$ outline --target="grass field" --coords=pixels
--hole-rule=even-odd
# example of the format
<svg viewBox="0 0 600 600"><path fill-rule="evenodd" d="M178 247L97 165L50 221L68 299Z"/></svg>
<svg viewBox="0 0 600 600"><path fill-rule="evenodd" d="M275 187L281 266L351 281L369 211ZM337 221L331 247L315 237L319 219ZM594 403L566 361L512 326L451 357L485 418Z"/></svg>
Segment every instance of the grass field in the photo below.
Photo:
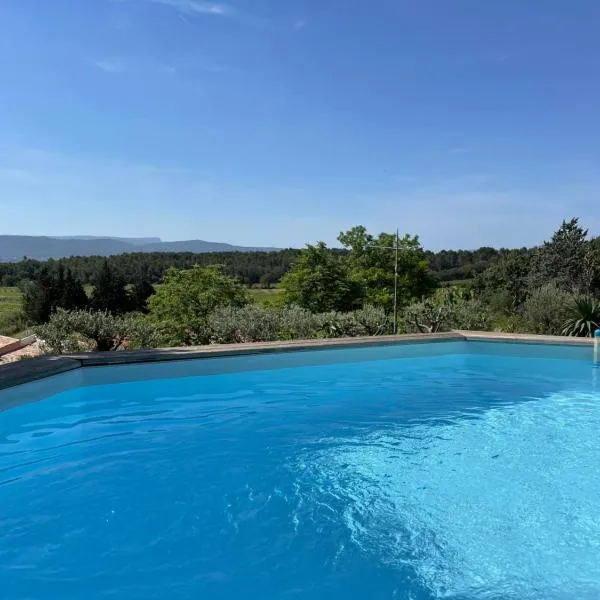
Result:
<svg viewBox="0 0 600 600"><path fill-rule="evenodd" d="M19 289L15 287L0 287L0 335L4 335L17 338L23 329L23 325L19 317L21 309L21 299L22 295Z"/></svg>
<svg viewBox="0 0 600 600"><path fill-rule="evenodd" d="M283 295L284 290L280 288L272 288L268 289L258 288L249 288L248 291L250 295L257 304L264 307L268 307L281 306Z"/></svg>

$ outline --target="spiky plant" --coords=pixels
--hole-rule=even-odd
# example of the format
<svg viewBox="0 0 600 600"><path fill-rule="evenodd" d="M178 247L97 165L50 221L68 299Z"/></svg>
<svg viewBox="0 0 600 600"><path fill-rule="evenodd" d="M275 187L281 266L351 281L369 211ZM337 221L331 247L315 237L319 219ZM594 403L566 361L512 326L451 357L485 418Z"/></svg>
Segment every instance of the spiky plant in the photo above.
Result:
<svg viewBox="0 0 600 600"><path fill-rule="evenodd" d="M563 335L579 337L592 337L596 329L600 328L600 301L588 295L582 295L574 298L571 305L568 308L568 315L563 326Z"/></svg>

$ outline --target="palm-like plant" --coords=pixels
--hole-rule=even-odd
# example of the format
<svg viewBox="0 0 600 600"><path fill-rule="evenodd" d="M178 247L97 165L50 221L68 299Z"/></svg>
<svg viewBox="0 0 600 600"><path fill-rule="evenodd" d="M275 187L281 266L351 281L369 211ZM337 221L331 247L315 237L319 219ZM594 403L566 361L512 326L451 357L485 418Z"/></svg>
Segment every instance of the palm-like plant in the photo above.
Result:
<svg viewBox="0 0 600 600"><path fill-rule="evenodd" d="M568 316L563 325L563 335L581 337L592 337L595 330L600 328L600 301L588 295L582 295L575 298L572 303L568 308Z"/></svg>

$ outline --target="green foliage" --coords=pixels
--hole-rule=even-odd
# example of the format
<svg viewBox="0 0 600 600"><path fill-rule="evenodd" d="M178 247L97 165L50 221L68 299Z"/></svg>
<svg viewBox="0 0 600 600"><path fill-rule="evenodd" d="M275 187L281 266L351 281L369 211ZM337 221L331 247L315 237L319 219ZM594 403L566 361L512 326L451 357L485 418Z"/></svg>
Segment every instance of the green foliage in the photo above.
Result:
<svg viewBox="0 0 600 600"><path fill-rule="evenodd" d="M37 326L34 331L43 342L43 350L48 353L61 354L83 351L114 351L126 348L150 348L159 346L162 342L162 334L160 328L137 315L132 314L121 316L117 316L105 311L88 311L82 310L69 312L59 308L52 315L47 324Z"/></svg>
<svg viewBox="0 0 600 600"><path fill-rule="evenodd" d="M488 330L491 323L491 315L488 308L476 298L471 297L463 291L455 291L450 288L442 288L435 296L409 306L404 310L403 318L407 332L428 333L437 333L454 329L463 330Z"/></svg>
<svg viewBox="0 0 600 600"><path fill-rule="evenodd" d="M208 321L208 327L210 331L210 339L212 343L238 343L270 341L292 339L308 339L317 337L319 328L319 319L309 311L296 306L288 306L277 309L266 309L251 303L242 307L227 306L217 309L210 317Z"/></svg>
<svg viewBox="0 0 600 600"><path fill-rule="evenodd" d="M363 303L381 307L390 312L393 306L396 235L382 233L375 237L368 233L364 226L357 226L338 235L338 240L348 251L344 258L348 267L349 279L360 287ZM417 236L411 236L407 234L398 240L398 305L401 307L432 292L437 287L437 280L430 268Z"/></svg>
<svg viewBox="0 0 600 600"><path fill-rule="evenodd" d="M523 305L522 314L525 321L529 323L529 329L536 333L552 335L560 335L564 327L564 323L567 316L568 307L572 299L570 294L558 288L555 283L549 283L533 291L528 297Z"/></svg>
<svg viewBox="0 0 600 600"><path fill-rule="evenodd" d="M503 314L495 318L492 327L493 331L497 332L512 333L535 333L533 327L529 321L519 314L513 314L509 315Z"/></svg>
<svg viewBox="0 0 600 600"><path fill-rule="evenodd" d="M155 292L154 288L147 278L142 278L135 282L130 292L130 303L132 311L144 314L148 314L148 300Z"/></svg>
<svg viewBox="0 0 600 600"><path fill-rule="evenodd" d="M10 337L22 332L27 326L27 324L20 309L13 312L0 312L0 335L8 336Z"/></svg>
<svg viewBox="0 0 600 600"><path fill-rule="evenodd" d="M600 301L588 295L581 295L574 298L568 307L567 316L563 325L563 335L582 337L592 337L595 331L600 328Z"/></svg>
<svg viewBox="0 0 600 600"><path fill-rule="evenodd" d="M379 335L390 332L390 321L383 310L369 307L346 313L334 312L316 314L297 306L287 306L277 309L266 309L250 304L240 308L230 306L217 309L207 321L211 343L239 343L331 337L347 337L373 335Z"/></svg>
<svg viewBox="0 0 600 600"><path fill-rule="evenodd" d="M374 336L388 334L392 334L392 328L390 320L383 309L368 305L363 308L355 311L343 313L338 312L326 313L320 316L320 329L324 337L334 338L339 337L349 337Z"/></svg>
<svg viewBox="0 0 600 600"><path fill-rule="evenodd" d="M195 266L190 269L180 270L172 269L168 271L162 284L158 286L156 292L148 301L149 315L154 321L163 323L169 333L169 343L186 345L208 343L210 336L208 325L208 318L216 309L225 306L241 307L250 302L247 293L239 283L223 274L219 267L205 267Z"/></svg>
<svg viewBox="0 0 600 600"><path fill-rule="evenodd" d="M342 261L335 255L328 250L323 242L316 245L309 245L301 253L289 272L281 279L281 287L285 290L284 294L285 300L288 304L296 304L315 313L330 311L347 311L360 304L360 294L358 286L350 280L348 270Z"/></svg>
<svg viewBox="0 0 600 600"><path fill-rule="evenodd" d="M528 250L516 250L504 253L496 263L477 277L473 285L473 290L478 294L482 301L489 305L492 312L499 314L513 314L522 304L526 299L528 291L531 256Z"/></svg>
<svg viewBox="0 0 600 600"><path fill-rule="evenodd" d="M41 272L38 280L28 286L23 298L23 312L24 318L28 323L38 324L47 322L54 311L60 307L68 310L81 309L87 306L88 300L81 283L74 278L70 271L65 271L64 266L60 265L54 272L46 268Z"/></svg>
<svg viewBox="0 0 600 600"><path fill-rule="evenodd" d="M13 336L21 332L27 327L22 312L22 293L17 287L0 287L0 335Z"/></svg>
<svg viewBox="0 0 600 600"><path fill-rule="evenodd" d="M0 285L14 286L23 280L36 281L42 269L46 267L53 271L59 264L72 271L73 275L84 284L92 284L107 260L111 270L121 275L129 284L146 277L153 284L158 283L169 268L188 269L195 265L205 266L220 265L226 275L235 278L245 285L259 285L267 286L276 284L299 254L299 250L288 249L279 251L265 252L219 252L203 253L175 252L132 253L111 256L106 258L96 256L68 258L43 262L29 259L12 263L0 263Z"/></svg>
<svg viewBox="0 0 600 600"><path fill-rule="evenodd" d="M130 311L132 307L130 298L127 291L125 279L111 268L107 260L105 260L93 283L94 288L90 300L90 307L96 311L105 311L117 315L123 314Z"/></svg>
<svg viewBox="0 0 600 600"><path fill-rule="evenodd" d="M595 274L594 265L590 263L588 255L590 247L587 237L588 231L579 226L578 219L574 218L569 221L564 221L548 242L534 252L529 279L530 288L534 289L551 282L558 288L567 292L576 293L588 292Z"/></svg>

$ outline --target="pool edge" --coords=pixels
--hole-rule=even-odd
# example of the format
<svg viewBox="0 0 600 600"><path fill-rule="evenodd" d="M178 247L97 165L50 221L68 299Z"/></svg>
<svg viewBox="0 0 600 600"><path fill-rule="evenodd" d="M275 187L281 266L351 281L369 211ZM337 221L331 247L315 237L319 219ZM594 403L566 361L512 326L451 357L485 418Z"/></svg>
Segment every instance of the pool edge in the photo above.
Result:
<svg viewBox="0 0 600 600"><path fill-rule="evenodd" d="M551 345L584 346L593 344L593 339L535 335L466 331L454 331L434 334L410 334L353 338L341 338L314 340L302 340L186 347L67 355L59 357L45 357L12 363L0 367L0 390L11 388L84 367L91 367L175 361L234 356L289 352L307 351L418 343L436 343L448 341L475 341Z"/></svg>

